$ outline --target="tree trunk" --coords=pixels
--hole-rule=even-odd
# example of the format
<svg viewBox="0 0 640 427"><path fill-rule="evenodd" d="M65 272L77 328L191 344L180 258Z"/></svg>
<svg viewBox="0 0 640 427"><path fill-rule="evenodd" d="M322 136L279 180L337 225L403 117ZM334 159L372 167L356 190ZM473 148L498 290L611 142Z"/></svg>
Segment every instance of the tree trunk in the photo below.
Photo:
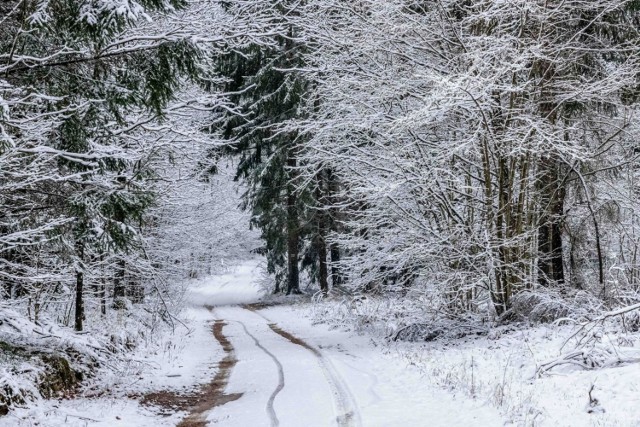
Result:
<svg viewBox="0 0 640 427"><path fill-rule="evenodd" d="M549 161L541 164L543 169L540 190L542 195L541 200L540 215L538 233L538 252L539 284L545 286L564 283L564 272L562 238L562 224L564 216L564 208L565 190L561 182L558 165Z"/></svg>
<svg viewBox="0 0 640 427"><path fill-rule="evenodd" d="M561 165L554 152L543 154L543 158L539 162L539 169L538 190L540 194L540 201L538 225L538 281L540 285L547 286L554 283L560 284L564 282L563 252L562 245L562 224L564 220L564 213L565 185L560 174ZM546 60L542 60L534 65L540 80L540 99L539 110L542 118L554 127L563 122L559 114L560 110L556 98L553 81L556 71L554 64ZM566 131L563 138L567 138Z"/></svg>
<svg viewBox="0 0 640 427"><path fill-rule="evenodd" d="M328 205L330 205L328 219L329 223L327 225L328 229L334 232L338 231L339 222L338 213L338 209L335 207L338 201L337 198L339 187L338 181L331 169L327 169L328 193ZM339 263L341 258L339 245L333 241L330 246L330 256L331 272L332 286L339 286L345 281L339 267Z"/></svg>
<svg viewBox="0 0 640 427"><path fill-rule="evenodd" d="M299 254L299 237L295 212L295 207L289 211L289 217L287 235L288 260L287 281L287 295L294 293L300 293L299 286L299 268L298 264Z"/></svg>
<svg viewBox="0 0 640 427"><path fill-rule="evenodd" d="M125 263L123 259L119 259L116 263L116 272L115 276L113 280L113 300L115 301L121 298L125 298L125 287L124 283L125 269Z"/></svg>
<svg viewBox="0 0 640 427"><path fill-rule="evenodd" d="M318 246L319 268L319 282L320 288L323 294L327 295L329 290L328 279L327 256L327 251L326 244L324 236L320 235L318 237Z"/></svg>
<svg viewBox="0 0 640 427"><path fill-rule="evenodd" d="M340 251L339 247L337 243L331 243L330 248L331 270L332 286L340 286L343 282L343 277L339 267L340 258Z"/></svg>
<svg viewBox="0 0 640 427"><path fill-rule="evenodd" d="M287 259L288 263L287 276L287 295L300 293L299 284L299 267L298 263L299 257L299 222L297 208L297 200L295 184L296 167L297 163L293 147L289 152L287 160L287 166L289 169L290 178L287 187Z"/></svg>
<svg viewBox="0 0 640 427"><path fill-rule="evenodd" d="M316 241L319 261L319 283L321 291L325 296L327 295L329 290L328 279L327 256L327 249L325 235L326 235L325 214L322 210L319 215L318 228L318 233Z"/></svg>
<svg viewBox="0 0 640 427"><path fill-rule="evenodd" d="M83 331L84 306L83 297L84 280L83 254L84 250L82 243L77 242L77 248L78 264L76 268L76 285L75 308L75 331Z"/></svg>
<svg viewBox="0 0 640 427"><path fill-rule="evenodd" d="M106 283L103 282L101 285L101 314L103 317L106 316L106 298L107 300L106 291Z"/></svg>

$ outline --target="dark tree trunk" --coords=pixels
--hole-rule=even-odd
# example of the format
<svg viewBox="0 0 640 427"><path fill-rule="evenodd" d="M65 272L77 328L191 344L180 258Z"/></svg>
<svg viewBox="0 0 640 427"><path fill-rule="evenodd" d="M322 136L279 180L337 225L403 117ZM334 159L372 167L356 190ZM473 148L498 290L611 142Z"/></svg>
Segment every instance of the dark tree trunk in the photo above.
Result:
<svg viewBox="0 0 640 427"><path fill-rule="evenodd" d="M328 193L328 204L331 206L329 210L329 222L328 226L330 231L337 232L339 226L338 209L336 206L338 202L337 195L339 188L338 180L331 169L327 169ZM329 250L330 254L331 274L332 286L339 286L345 281L338 265L341 259L339 244L335 243L331 243Z"/></svg>
<svg viewBox="0 0 640 427"><path fill-rule="evenodd" d="M326 219L326 213L324 209L326 200L324 198L322 187L322 174L319 175L316 192L316 198L320 205L318 215L318 229L316 241L319 264L319 283L321 291L324 295L327 295L329 290L328 279L327 253L326 236L327 232Z"/></svg>
<svg viewBox="0 0 640 427"><path fill-rule="evenodd" d="M287 187L287 268L287 295L294 293L300 293L299 284L299 267L298 263L299 257L299 221L297 209L297 200L295 184L295 178L296 159L293 148L291 149L287 160L287 167L289 168L290 178Z"/></svg>
<svg viewBox="0 0 640 427"><path fill-rule="evenodd" d="M82 331L83 329L84 306L83 301L83 293L84 279L84 275L82 271L78 270L76 273L76 288L75 311L75 331Z"/></svg>
<svg viewBox="0 0 640 427"><path fill-rule="evenodd" d="M564 217L564 207L565 191L559 175L559 166L553 162L549 162L542 165L543 169L543 175L540 188L542 195L538 234L538 251L539 283L544 286L548 286L552 284L561 284L565 282L564 273L563 251L562 242L562 225Z"/></svg>
<svg viewBox="0 0 640 427"><path fill-rule="evenodd" d="M101 314L102 316L106 316L106 305L107 305L106 301L107 297L106 288L106 283L102 283L101 286Z"/></svg>
<svg viewBox="0 0 640 427"><path fill-rule="evenodd" d="M554 283L559 284L564 283L564 275L562 237L562 226L564 219L565 184L561 174L561 164L555 157L555 153L551 152L542 156L549 156L539 161L539 169L538 190L540 194L540 207L538 223L538 282L545 287ZM539 110L542 117L555 127L563 120L559 115L560 110L557 101L553 81L556 72L555 65L544 58L534 64L534 72L540 77L540 99Z"/></svg>
<svg viewBox="0 0 640 427"><path fill-rule="evenodd" d="M116 269L114 280L114 293L113 295L114 301L121 298L125 298L125 269L126 265L124 260L118 260L116 264L117 264Z"/></svg>
<svg viewBox="0 0 640 427"><path fill-rule="evenodd" d="M319 236L318 257L319 255L319 282L320 288L323 294L327 295L329 290L328 279L327 254L326 244L323 236Z"/></svg>
<svg viewBox="0 0 640 427"><path fill-rule="evenodd" d="M295 212L295 206L289 213L289 217L287 235L288 260L287 281L287 295L294 293L300 293L299 286L299 268L298 264L299 256L299 237Z"/></svg>
<svg viewBox="0 0 640 427"><path fill-rule="evenodd" d="M330 246L331 270L332 286L337 286L343 284L343 277L338 264L341 258L340 255L340 251L339 247L337 243L332 243Z"/></svg>
<svg viewBox="0 0 640 427"><path fill-rule="evenodd" d="M83 331L84 306L83 295L84 282L83 259L83 254L84 250L82 243L77 243L77 247L78 265L76 269L76 285L75 308L75 331Z"/></svg>

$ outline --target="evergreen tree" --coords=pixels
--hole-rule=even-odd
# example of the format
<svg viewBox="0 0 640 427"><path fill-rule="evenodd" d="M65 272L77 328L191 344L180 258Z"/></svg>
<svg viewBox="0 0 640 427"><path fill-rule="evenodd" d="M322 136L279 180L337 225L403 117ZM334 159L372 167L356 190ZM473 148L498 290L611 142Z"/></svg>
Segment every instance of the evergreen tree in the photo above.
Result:
<svg viewBox="0 0 640 427"><path fill-rule="evenodd" d="M285 130L282 126L288 121L301 118L309 82L295 70L303 67L304 44L297 41L297 29L285 17L295 9L294 2L256 1L250 8L251 16L269 14L271 28L276 35L260 42L253 42L239 49L235 46L216 59L218 74L227 78L223 89L238 110L225 116L220 121L223 138L232 143L227 153L240 155L237 177L247 181L248 187L243 207L252 211L252 224L260 229L265 241L269 272L275 274L277 293L286 277L286 294L299 292L299 273L300 253L304 236L302 217L304 209L304 200L307 196L298 173L300 148L303 141L297 132ZM246 14L250 12L233 2L223 2L230 14Z"/></svg>
<svg viewBox="0 0 640 427"><path fill-rule="evenodd" d="M0 41L0 97L9 101L9 114L1 118L5 150L3 154L27 169L20 183L11 175L6 178L26 194L17 201L23 210L39 209L39 216L32 215L33 243L43 240L60 243L75 276L76 296L76 329L82 329L84 283L89 265L110 256L121 256L136 246L137 234L145 212L153 201L153 193L142 185L151 173L145 166L143 153L137 152L134 137L140 124L163 117L163 108L173 97L183 76L195 76L199 50L186 35L166 31L156 36L133 31L152 13L179 9L187 4L181 0L145 0L124 5L115 3L53 0L3 3L8 17L0 22L0 31L7 36ZM22 245L16 265L32 264L36 245ZM121 258L115 281L115 296L124 296L124 262ZM5 233L25 234L14 219L7 218Z"/></svg>

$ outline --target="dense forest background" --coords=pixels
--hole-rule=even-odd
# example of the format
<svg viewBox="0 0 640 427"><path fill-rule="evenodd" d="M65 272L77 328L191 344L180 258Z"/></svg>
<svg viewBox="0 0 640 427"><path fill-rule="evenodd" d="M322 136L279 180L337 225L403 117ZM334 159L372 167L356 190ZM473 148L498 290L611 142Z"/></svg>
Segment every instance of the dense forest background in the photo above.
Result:
<svg viewBox="0 0 640 427"><path fill-rule="evenodd" d="M520 0L508 2L457 0L280 0L11 0L0 3L0 319L18 331L18 341L35 342L24 329L59 327L94 333L107 318L120 318L139 304L153 320L132 316L134 322L175 322L182 280L212 273L234 259L264 254L275 293L298 294L309 283L317 284L318 295L382 295L397 302L394 317L436 312L433 322L477 322L550 321L566 317L579 319L640 302L640 210L638 181L640 76L640 0ZM411 329L407 339L429 334L426 326Z"/></svg>

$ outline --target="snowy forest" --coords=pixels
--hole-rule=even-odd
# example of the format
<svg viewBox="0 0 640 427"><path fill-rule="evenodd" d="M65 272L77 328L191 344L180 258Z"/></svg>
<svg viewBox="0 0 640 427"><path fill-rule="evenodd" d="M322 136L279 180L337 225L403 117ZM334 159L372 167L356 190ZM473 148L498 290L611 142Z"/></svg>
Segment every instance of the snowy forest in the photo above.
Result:
<svg viewBox="0 0 640 427"><path fill-rule="evenodd" d="M319 349L346 346L351 337L326 344L316 328L368 337L362 342L432 378L432 389L461 396L475 418L441 419L442 425L638 426L640 415L633 409L640 373L640 137L640 0L5 0L0 3L0 425L215 425L262 425L231 410L244 399L220 389L223 364L242 354L231 330L261 340L247 315L261 316L275 333L313 354L334 392L335 421L282 420L285 405L271 395L265 426L432 426L438 422L404 419L391 409L403 404L388 396L389 411L373 416L336 353L322 353ZM165 380L188 377L171 372L206 337L220 347L216 386L197 386L190 396L207 393L216 403L204 408L186 398L150 394L176 385L144 382L153 363ZM136 402L126 424L95 418L89 402L110 395ZM46 406L61 398L85 402L85 410ZM576 398L558 410L554 401L575 391ZM260 294L255 301L244 300L244 292ZM162 405L169 418L153 418ZM229 412L212 419L213 407ZM242 303L242 315L228 308Z"/></svg>

